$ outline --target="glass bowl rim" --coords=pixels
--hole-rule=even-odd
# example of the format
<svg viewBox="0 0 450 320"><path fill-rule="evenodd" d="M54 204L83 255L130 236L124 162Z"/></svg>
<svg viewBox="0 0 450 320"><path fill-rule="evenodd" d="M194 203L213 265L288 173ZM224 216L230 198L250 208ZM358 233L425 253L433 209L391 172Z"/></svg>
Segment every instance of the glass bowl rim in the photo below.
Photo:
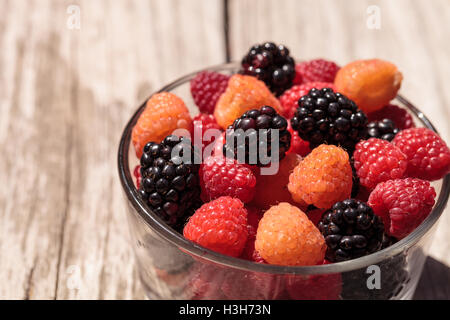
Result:
<svg viewBox="0 0 450 320"><path fill-rule="evenodd" d="M221 254L200 246L186 239L180 234L171 228L160 218L151 212L150 208L141 200L135 187L129 167L128 157L131 140L131 131L145 105L147 100L154 94L165 91L169 91L187 82L200 72L205 71L236 71L239 64L234 62L213 66L188 74L173 81L152 94L143 102L127 123L120 140L118 154L118 167L119 175L126 197L143 220L151 229L168 242L194 257L198 257L219 265L247 271L276 274L293 274L300 275L340 273L363 268L379 263L386 259L394 256L413 246L435 225L446 206L450 192L450 173L443 178L441 191L431 213L411 234L389 247L369 255L352 260L324 265L306 266L289 266L262 264ZM414 114L424 126L436 132L437 130L426 116L403 96L399 95L395 97Z"/></svg>

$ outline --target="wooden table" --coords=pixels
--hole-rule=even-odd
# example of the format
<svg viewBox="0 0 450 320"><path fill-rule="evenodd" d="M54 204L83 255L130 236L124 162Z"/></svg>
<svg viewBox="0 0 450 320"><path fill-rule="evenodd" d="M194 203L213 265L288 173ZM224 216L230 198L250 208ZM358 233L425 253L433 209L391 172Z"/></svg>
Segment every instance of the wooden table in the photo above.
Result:
<svg viewBox="0 0 450 320"><path fill-rule="evenodd" d="M450 9L448 0L419 1L301 0L116 0L112 1L0 0L0 299L130 299L145 298L134 268L134 259L130 245L121 190L116 167L116 155L119 138L125 123L141 101L156 89L185 73L229 60L238 60L253 43L270 40L286 44L298 59L325 57L344 64L354 59L376 57L396 62L405 77L401 92L426 112L446 140L450 142L450 96L449 31ZM448 212L442 219L416 297L450 299L450 219ZM370 5L376 5L380 13L380 29L371 29L375 12ZM81 20L78 30L77 20L78 8Z"/></svg>

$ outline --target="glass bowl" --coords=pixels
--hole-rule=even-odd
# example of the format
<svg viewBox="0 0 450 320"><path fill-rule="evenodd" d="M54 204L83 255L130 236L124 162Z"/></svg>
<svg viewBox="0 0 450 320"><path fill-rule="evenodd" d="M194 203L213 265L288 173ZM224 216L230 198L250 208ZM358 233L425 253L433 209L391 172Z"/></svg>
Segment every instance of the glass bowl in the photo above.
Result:
<svg viewBox="0 0 450 320"><path fill-rule="evenodd" d="M437 222L445 207L449 196L450 186L450 174L433 184L438 195L436 203L431 213L419 227L407 237L387 248L370 255L349 261L319 266L300 266L296 267L260 264L223 255L204 248L189 241L164 223L138 196L132 171L138 163L131 141L132 129L144 107L143 103L128 122L121 137L118 154L118 168L127 206L127 215L140 278L147 294L150 299L411 299L418 283ZM198 110L191 97L189 82L198 72L180 78L164 87L158 92L165 91L173 92L184 100L192 115L198 114ZM403 97L398 96L395 102L408 110L415 118L416 126L424 126L436 131L434 127L425 115ZM232 75L238 70L238 64L231 63L204 69Z"/></svg>

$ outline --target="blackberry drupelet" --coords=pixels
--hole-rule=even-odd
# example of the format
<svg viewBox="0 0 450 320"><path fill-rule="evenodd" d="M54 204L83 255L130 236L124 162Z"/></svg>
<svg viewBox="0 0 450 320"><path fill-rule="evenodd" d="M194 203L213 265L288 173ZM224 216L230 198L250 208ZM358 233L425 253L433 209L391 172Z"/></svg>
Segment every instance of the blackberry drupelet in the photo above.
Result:
<svg viewBox="0 0 450 320"><path fill-rule="evenodd" d="M395 127L395 126L394 122L390 119L385 118L379 121L374 121L370 122L367 126L367 139L372 138L377 138L389 141L392 141L397 133L399 132L399 129Z"/></svg>
<svg viewBox="0 0 450 320"><path fill-rule="evenodd" d="M143 150L143 154L141 158L141 172L142 180L139 192L142 198L156 214L160 217L169 225L177 230L183 225L188 217L193 214L195 209L199 206L200 198L200 191L198 173L199 166L194 163L195 151L189 139L179 137L171 135L163 140L160 144L152 142L147 143ZM183 153L186 148L191 148L190 161L183 162Z"/></svg>
<svg viewBox="0 0 450 320"><path fill-rule="evenodd" d="M266 83L270 90L277 95L281 95L284 91L292 86L295 75L295 61L289 54L289 50L283 45L277 45L271 42L265 42L267 43L254 45L243 59L241 65L242 68L240 73L253 76Z"/></svg>
<svg viewBox="0 0 450 320"><path fill-rule="evenodd" d="M302 139L310 142L311 148L314 148L323 143L338 145L346 149L349 153L353 152L356 143L365 138L367 129L367 116L358 108L354 102L343 95L334 91L330 88L317 89L313 87L308 94L300 98L298 102L299 106L295 112L291 122L292 127L297 131Z"/></svg>
<svg viewBox="0 0 450 320"><path fill-rule="evenodd" d="M325 239L327 246L326 259L332 262L336 262L348 260L360 257L380 250L383 241L384 227L382 220L374 214L372 209L365 203L361 201L353 199L348 199L337 203L329 210L325 212L318 226Z"/></svg>
<svg viewBox="0 0 450 320"><path fill-rule="evenodd" d="M268 159L263 160L266 156L272 158L272 149L274 144L278 143L278 156L274 154L274 158L278 161L284 158L290 147L291 135L287 129L288 123L286 119L278 114L275 109L269 106L264 106L259 110L251 110L245 113L232 124L227 130L223 150L225 156L236 159L240 162L262 166L268 165ZM278 130L278 141L276 141L276 137L273 130ZM240 158L241 154L245 156L245 160ZM266 150L267 147L267 152L260 153L262 150Z"/></svg>

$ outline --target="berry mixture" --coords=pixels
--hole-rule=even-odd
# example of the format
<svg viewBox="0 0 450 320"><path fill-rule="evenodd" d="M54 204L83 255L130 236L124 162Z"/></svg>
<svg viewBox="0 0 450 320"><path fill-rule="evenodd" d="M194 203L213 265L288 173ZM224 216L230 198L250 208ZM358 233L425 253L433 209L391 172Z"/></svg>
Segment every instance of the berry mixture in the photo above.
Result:
<svg viewBox="0 0 450 320"><path fill-rule="evenodd" d="M430 215L436 200L436 192L430 181L444 178L450 171L450 149L438 134L428 128L416 128L411 113L392 103L404 77L393 63L377 59L352 61L341 68L334 62L321 59L295 63L287 47L269 42L250 48L242 60L240 72L231 76L215 72L200 72L189 82L193 101L200 111L192 117L184 101L173 93L165 92L155 94L148 101L133 129L131 140L139 163L133 172L139 196L151 213L198 246L251 263L291 266L314 266L356 259L385 249L412 233ZM362 295L377 298L389 298L397 296L409 279L405 257L401 255L381 263L380 268L391 276L383 279L383 290L368 291L366 285L358 280L365 277L365 268L343 274L282 277L256 272L233 272L215 275L216 268L194 267L185 289L193 298L292 299L356 299ZM168 278L165 270L157 270L158 277ZM265 170L273 166L277 169L270 173Z"/></svg>

